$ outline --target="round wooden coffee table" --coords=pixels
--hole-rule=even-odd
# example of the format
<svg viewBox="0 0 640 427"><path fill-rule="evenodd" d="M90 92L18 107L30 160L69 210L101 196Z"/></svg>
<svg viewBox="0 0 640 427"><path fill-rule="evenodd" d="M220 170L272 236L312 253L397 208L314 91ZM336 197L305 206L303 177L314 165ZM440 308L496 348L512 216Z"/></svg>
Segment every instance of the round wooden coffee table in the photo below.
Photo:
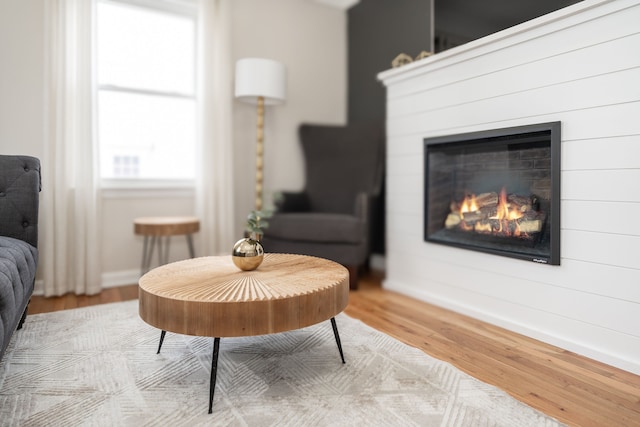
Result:
<svg viewBox="0 0 640 427"><path fill-rule="evenodd" d="M241 271L234 265L230 256L196 258L172 263L153 269L139 279L139 315L145 322L162 330L158 352L161 348L166 331L189 335L214 337L210 389L209 413L212 412L220 338L258 335L282 332L310 326L330 319L340 355L344 364L344 358L334 316L342 312L348 303L349 289L349 274L346 268L332 261L309 256L285 254L265 254L263 263L254 271Z"/></svg>

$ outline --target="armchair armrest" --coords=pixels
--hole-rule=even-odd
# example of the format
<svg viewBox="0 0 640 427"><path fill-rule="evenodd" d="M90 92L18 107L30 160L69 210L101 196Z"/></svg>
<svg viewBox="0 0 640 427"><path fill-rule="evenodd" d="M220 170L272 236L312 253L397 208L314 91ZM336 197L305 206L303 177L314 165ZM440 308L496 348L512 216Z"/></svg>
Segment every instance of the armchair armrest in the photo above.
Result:
<svg viewBox="0 0 640 427"><path fill-rule="evenodd" d="M310 210L310 201L308 196L306 192L281 192L281 197L277 198L274 202L275 207L278 212L306 212Z"/></svg>
<svg viewBox="0 0 640 427"><path fill-rule="evenodd" d="M354 213L360 220L367 222L370 220L370 214L373 203L376 196L365 192L361 192L356 195Z"/></svg>

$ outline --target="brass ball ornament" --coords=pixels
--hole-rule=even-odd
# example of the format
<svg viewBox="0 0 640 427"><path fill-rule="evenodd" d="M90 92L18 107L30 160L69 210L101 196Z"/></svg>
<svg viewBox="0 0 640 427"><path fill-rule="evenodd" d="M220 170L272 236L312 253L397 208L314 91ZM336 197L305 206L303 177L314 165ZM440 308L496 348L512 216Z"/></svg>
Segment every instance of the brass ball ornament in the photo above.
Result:
<svg viewBox="0 0 640 427"><path fill-rule="evenodd" d="M237 267L244 271L249 271L257 269L262 262L264 257L264 249L259 240L263 233L263 229L268 227L269 223L265 220L273 215L273 211L268 211L255 210L248 213L245 231L248 233L248 237L238 240L235 244L232 251L232 260Z"/></svg>
<svg viewBox="0 0 640 427"><path fill-rule="evenodd" d="M239 268L244 271L256 270L262 262L264 257L264 250L259 241L251 238L244 238L237 241L233 247L232 256L233 263Z"/></svg>

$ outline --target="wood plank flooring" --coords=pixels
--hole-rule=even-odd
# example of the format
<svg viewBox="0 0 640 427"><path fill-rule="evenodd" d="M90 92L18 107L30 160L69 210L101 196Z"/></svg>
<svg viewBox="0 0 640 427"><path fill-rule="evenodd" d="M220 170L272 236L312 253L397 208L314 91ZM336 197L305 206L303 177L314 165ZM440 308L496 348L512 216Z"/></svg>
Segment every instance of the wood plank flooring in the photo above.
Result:
<svg viewBox="0 0 640 427"><path fill-rule="evenodd" d="M436 358L447 361L463 371L482 381L496 386L523 402L572 426L625 427L640 426L640 376L632 374L483 322L386 290L381 287L382 276L378 274L366 274L359 282L359 290L350 292L350 301L345 313ZM29 314L54 311L98 304L136 299L138 295L137 284L115 288L105 289L100 295L92 296L67 295L55 298L33 297L29 309Z"/></svg>

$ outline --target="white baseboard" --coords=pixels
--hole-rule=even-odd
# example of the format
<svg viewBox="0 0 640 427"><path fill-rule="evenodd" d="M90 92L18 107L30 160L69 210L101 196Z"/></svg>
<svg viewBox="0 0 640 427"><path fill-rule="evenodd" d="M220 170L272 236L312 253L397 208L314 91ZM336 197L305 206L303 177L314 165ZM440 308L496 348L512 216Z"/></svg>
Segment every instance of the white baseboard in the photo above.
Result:
<svg viewBox="0 0 640 427"><path fill-rule="evenodd" d="M384 255L380 254L371 254L369 264L371 269L384 272L385 270L386 272L386 258Z"/></svg>
<svg viewBox="0 0 640 427"><path fill-rule="evenodd" d="M35 280L34 286L34 290L33 295L39 296L43 296L44 294L44 281L41 279L37 279L39 280Z"/></svg>
<svg viewBox="0 0 640 427"><path fill-rule="evenodd" d="M101 286L103 289L135 284L137 284L140 277L140 269L133 269L131 270L126 270L103 273L101 279ZM33 296L44 296L44 281L40 279L35 281Z"/></svg>
<svg viewBox="0 0 640 427"><path fill-rule="evenodd" d="M111 272L107 272L102 274L102 288L109 288L127 285L137 284L140 277L140 269L133 269L131 270L126 270Z"/></svg>

